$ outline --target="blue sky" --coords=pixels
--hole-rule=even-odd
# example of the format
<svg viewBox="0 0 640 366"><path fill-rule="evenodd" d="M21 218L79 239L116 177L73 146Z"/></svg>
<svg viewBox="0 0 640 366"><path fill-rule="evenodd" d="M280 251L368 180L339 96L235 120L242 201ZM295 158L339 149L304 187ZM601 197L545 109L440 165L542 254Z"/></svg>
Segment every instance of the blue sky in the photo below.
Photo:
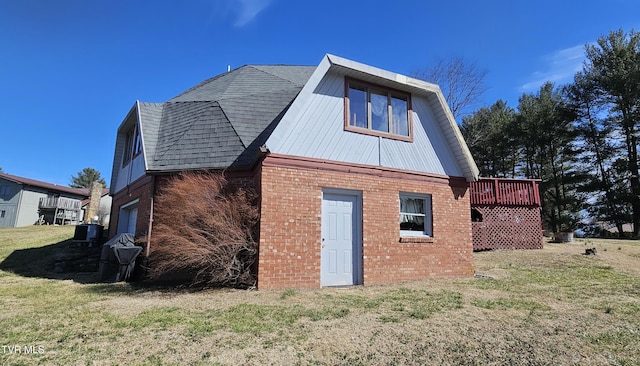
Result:
<svg viewBox="0 0 640 366"><path fill-rule="evenodd" d="M136 101L163 102L205 79L245 64L317 65L326 52L392 71L409 75L441 58L464 57L487 71L484 106L503 98L514 108L523 92L534 92L547 80L560 84L570 81L582 63L584 45L613 30L640 30L640 2L636 0L576 1L569 0L423 1L336 0L314 1L288 0L187 0L181 1L137 0L0 0L0 166L7 173L62 185L70 184L70 177L85 167L95 167L109 182L117 128Z"/></svg>

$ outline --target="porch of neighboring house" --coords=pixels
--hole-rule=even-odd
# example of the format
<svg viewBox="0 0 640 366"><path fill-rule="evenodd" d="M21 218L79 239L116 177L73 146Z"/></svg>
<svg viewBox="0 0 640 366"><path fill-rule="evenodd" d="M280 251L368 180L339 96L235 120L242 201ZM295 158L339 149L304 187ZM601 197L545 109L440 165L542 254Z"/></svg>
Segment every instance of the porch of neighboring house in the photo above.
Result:
<svg viewBox="0 0 640 366"><path fill-rule="evenodd" d="M79 223L81 219L81 200L62 197L53 197L44 197L39 199L39 218L38 223L41 224L66 225L74 225Z"/></svg>
<svg viewBox="0 0 640 366"><path fill-rule="evenodd" d="M470 193L473 245L473 251L501 249L542 249L543 245L541 211L540 213L541 202L537 180L523 179L491 178L482 178L478 181L470 183Z"/></svg>

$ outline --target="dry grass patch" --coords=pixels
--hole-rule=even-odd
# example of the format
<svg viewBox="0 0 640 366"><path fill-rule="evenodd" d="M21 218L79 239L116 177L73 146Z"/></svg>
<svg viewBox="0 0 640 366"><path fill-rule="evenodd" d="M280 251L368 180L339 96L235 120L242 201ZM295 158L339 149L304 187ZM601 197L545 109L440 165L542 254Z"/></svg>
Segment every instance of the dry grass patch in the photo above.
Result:
<svg viewBox="0 0 640 366"><path fill-rule="evenodd" d="M24 277L0 270L0 303L4 308L0 338L9 344L43 346L43 354L0 354L0 363L15 365L234 365L238 364L257 365L488 365L637 365L640 358L640 247L637 242L593 241L568 244L547 244L544 250L483 252L475 254L475 266L480 278L420 281L386 286L372 286L336 289L262 291L232 290L178 291L139 288L124 284L86 284L41 276ZM65 239L55 227L50 231L35 228L42 242L26 238L29 246L46 246ZM6 256L25 247L13 241L12 249L0 248ZM597 247L597 256L583 256L585 247ZM0 244L13 231L0 229Z"/></svg>

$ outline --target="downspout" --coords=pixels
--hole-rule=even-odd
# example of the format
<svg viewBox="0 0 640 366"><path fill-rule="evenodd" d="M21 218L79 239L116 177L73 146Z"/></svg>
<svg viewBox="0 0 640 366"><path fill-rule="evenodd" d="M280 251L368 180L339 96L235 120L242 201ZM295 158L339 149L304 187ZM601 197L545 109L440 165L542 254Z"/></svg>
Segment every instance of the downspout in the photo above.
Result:
<svg viewBox="0 0 640 366"><path fill-rule="evenodd" d="M154 174L152 181L152 187L151 192L152 192L150 200L150 210L148 226L147 241L144 256L148 257L150 252L150 248L152 233L153 220L154 210L154 200L156 192L156 177Z"/></svg>

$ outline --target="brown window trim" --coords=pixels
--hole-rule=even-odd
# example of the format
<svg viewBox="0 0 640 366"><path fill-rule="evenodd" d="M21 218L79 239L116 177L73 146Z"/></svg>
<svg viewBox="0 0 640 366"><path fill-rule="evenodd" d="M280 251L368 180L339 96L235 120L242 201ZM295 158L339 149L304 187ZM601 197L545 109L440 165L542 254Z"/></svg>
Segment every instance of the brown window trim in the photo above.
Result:
<svg viewBox="0 0 640 366"><path fill-rule="evenodd" d="M412 101L411 94L400 90L371 83L348 77L345 77L344 98L344 130L351 132L358 133L380 137L407 142L413 142L414 138L413 136ZM407 136L373 130L372 129L353 126L349 125L349 85L352 85L380 91L385 91L391 95L395 94L407 98L408 129L409 135Z"/></svg>

